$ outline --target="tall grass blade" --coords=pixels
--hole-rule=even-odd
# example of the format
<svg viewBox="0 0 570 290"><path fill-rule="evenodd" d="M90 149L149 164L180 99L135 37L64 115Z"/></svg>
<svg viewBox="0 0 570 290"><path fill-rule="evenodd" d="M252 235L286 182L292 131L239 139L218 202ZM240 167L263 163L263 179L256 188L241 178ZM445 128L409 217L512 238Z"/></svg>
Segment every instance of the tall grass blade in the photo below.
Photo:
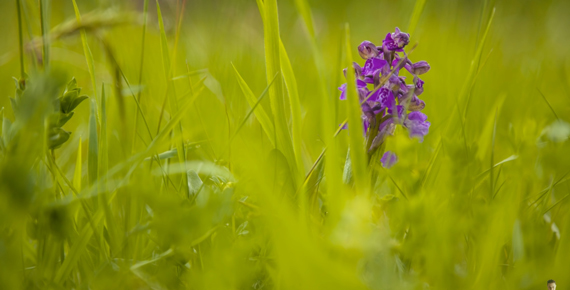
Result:
<svg viewBox="0 0 570 290"><path fill-rule="evenodd" d="M76 161L73 178L73 187L79 191L81 190L82 181L81 183L82 173L82 141L81 136L79 139L77 153Z"/></svg>
<svg viewBox="0 0 570 290"><path fill-rule="evenodd" d="M425 4L427 0L416 0L412 14L410 20L407 31L405 31L411 35L414 35L417 25L424 9Z"/></svg>
<svg viewBox="0 0 570 290"><path fill-rule="evenodd" d="M352 73L352 45L350 41L350 32L349 25L345 24L345 44L346 62L349 68L347 72L347 87L346 91L347 95L347 110L349 129L349 135L350 155L352 171L352 175L354 179L356 191L362 194L368 194L369 186L368 187L367 176L366 155L364 147L365 143L364 139L361 133L362 125L361 112L361 108L357 90L356 87L356 78L354 73Z"/></svg>
<svg viewBox="0 0 570 290"><path fill-rule="evenodd" d="M85 29L81 29L81 38L84 54L86 59L87 65L91 80L92 84L93 92L96 99L98 99L95 72L94 62L92 53L88 44ZM81 25L81 16L77 5L76 0L72 0L75 13L76 19L79 25Z"/></svg>
<svg viewBox="0 0 570 290"><path fill-rule="evenodd" d="M258 7L262 16L264 31L265 54L266 66L266 72L267 84L271 81L272 76L281 71L280 44L280 40L279 23L276 0L268 0L264 2L257 1ZM284 106L284 96L283 85L280 81L271 87L269 91L270 103L274 122L276 147L285 155L288 162L295 174L299 170L296 165L295 153L292 146L291 136L288 129Z"/></svg>
<svg viewBox="0 0 570 290"><path fill-rule="evenodd" d="M158 0L156 1L157 7L157 12L160 30L161 49L162 53L165 78L167 85L167 90L168 100L170 107L171 114L176 114L178 110L177 99L174 85L171 79L172 72L167 39L165 31L163 19ZM184 163L186 160L182 128L182 124L178 122L178 125L174 132L173 138L175 139L179 162ZM188 187L184 185L186 195L189 199L190 195ZM184 184L188 184L188 179L187 175L183 175Z"/></svg>
<svg viewBox="0 0 570 290"><path fill-rule="evenodd" d="M89 135L88 158L88 166L89 184L92 185L97 181L98 171L98 146L97 123L97 107L95 99L91 99L91 112L89 122Z"/></svg>

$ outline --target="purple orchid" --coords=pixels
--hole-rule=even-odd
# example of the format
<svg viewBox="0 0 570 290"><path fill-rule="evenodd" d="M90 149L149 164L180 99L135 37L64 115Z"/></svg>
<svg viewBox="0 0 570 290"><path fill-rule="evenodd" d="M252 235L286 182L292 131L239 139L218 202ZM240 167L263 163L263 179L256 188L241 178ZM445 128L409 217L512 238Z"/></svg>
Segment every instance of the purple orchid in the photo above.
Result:
<svg viewBox="0 0 570 290"><path fill-rule="evenodd" d="M391 151L386 151L383 155L381 159L382 166L388 169L392 167L398 160L397 155Z"/></svg>
<svg viewBox="0 0 570 290"><path fill-rule="evenodd" d="M428 134L430 124L427 120L427 116L421 112L417 111L413 111L408 114L407 119L403 122L403 126L407 128L409 132L411 138L417 137L421 143L423 140L424 136Z"/></svg>
<svg viewBox="0 0 570 290"><path fill-rule="evenodd" d="M362 68L357 63L353 64L354 72L356 76L356 85L361 103L364 132L367 138L372 138L371 147L366 149L370 152L378 148L385 140L388 135L393 135L396 126L400 125L407 129L411 138L418 138L421 143L429 131L430 124L427 120L427 116L421 112L425 107L425 102L417 97L424 92L424 81L417 76L427 73L430 69L430 65L425 61L411 62L404 50L405 46L409 44L410 36L396 28L394 33L388 33L382 42L382 46L375 46L371 41L364 41L357 47L361 57L366 60ZM399 76L400 71L404 67L413 77L413 84L407 84L405 76ZM338 88L341 92L340 100L346 99L346 83ZM382 159L389 161L398 158L392 153L387 152ZM371 132L370 128L377 128L378 132ZM393 161L388 163L393 166ZM383 122L377 125L378 121Z"/></svg>
<svg viewBox="0 0 570 290"><path fill-rule="evenodd" d="M360 55L363 59L368 59L376 57L379 53L378 49L377 48L372 42L368 41L363 41L360 46L359 44L358 50Z"/></svg>

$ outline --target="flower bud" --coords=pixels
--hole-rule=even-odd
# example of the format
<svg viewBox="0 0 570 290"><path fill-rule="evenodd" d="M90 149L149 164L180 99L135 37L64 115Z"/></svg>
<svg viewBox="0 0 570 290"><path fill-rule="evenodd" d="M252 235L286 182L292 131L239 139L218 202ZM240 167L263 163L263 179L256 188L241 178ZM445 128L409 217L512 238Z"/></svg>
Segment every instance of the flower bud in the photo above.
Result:
<svg viewBox="0 0 570 290"><path fill-rule="evenodd" d="M393 40L395 45L400 49L406 46L409 42L409 34L405 33L400 31L398 27L396 27L395 32L391 34Z"/></svg>
<svg viewBox="0 0 570 290"><path fill-rule="evenodd" d="M358 50L360 55L363 59L367 59L376 57L379 53L379 52L377 48L372 42L368 41L364 41L358 46Z"/></svg>
<svg viewBox="0 0 570 290"><path fill-rule="evenodd" d="M430 65L425 61L420 61L415 63L411 65L412 73L416 75L420 75L425 73L429 71L430 67Z"/></svg>

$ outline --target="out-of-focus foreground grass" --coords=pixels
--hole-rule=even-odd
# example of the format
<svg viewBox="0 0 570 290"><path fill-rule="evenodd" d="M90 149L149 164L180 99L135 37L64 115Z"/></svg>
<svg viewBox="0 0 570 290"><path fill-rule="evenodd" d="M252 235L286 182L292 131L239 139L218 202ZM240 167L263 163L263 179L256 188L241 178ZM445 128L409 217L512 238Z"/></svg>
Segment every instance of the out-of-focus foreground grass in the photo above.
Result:
<svg viewBox="0 0 570 290"><path fill-rule="evenodd" d="M531 1L338 1L270 0L208 1L160 0L161 20L155 0L145 1L78 0L76 11L72 0L13 0L0 2L0 103L3 115L0 154L0 289L540 289L550 278L562 285L570 285L570 174L569 118L570 114L569 1L559 0ZM355 49L363 39L378 43L396 27L411 33L412 61L428 60L432 70L425 76L424 111L432 125L423 143L408 138L407 132L400 127L385 145L399 156L398 164L386 171L375 159L368 171L379 178L370 193L356 189L343 172L350 137L347 130L331 137L347 115L346 103L339 100L337 87L345 82L342 69L349 66L345 52L345 22L350 25L353 59L363 64ZM51 150L45 136L53 129L47 120L53 113L52 100L60 97L73 76L88 99L79 104L62 130L72 132L60 148ZM27 79L14 111L9 98L17 95L12 77L22 78L18 31L22 34L23 64ZM66 132L54 131L52 142L64 141ZM275 77L267 95L261 94ZM326 146L323 162L316 162ZM41 42L42 29L49 41Z"/></svg>

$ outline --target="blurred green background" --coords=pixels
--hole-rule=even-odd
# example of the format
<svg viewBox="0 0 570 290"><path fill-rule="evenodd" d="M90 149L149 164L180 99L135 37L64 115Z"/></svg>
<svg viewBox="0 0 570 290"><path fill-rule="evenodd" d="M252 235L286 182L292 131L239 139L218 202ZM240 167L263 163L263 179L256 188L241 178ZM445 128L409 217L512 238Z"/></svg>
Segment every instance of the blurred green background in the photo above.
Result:
<svg viewBox="0 0 570 290"><path fill-rule="evenodd" d="M261 107L273 121L271 96L264 96L254 114L240 84L236 69L257 99L268 86L264 26L258 5L254 0L208 1L159 0L164 26L162 39L155 0L146 1L76 0L83 26L78 26L73 0L8 0L0 2L0 106L3 114L0 162L0 289L540 289L551 278L562 288L570 283L567 271L570 267L570 141L570 115L569 2L564 0L520 1L342 1L292 0L278 1L279 32L296 80L300 106L290 102L291 86L283 90L287 135L303 168L297 168L263 130L258 120ZM366 172L378 178L369 194L357 190L349 179L341 180L349 142L348 131L330 137L348 114L337 87L346 82L341 69L347 67L345 24L349 23L352 59L363 65L356 48L365 39L379 45L388 31L414 29L407 51L417 44L409 58L413 61L425 60L432 66L425 76L424 111L432 125L423 143L409 137L402 127L386 141L386 149L396 152L400 161L387 171L374 159ZM54 151L46 147L45 135L51 100L60 96L73 76L88 99L80 104L63 130L72 132L68 140ZM21 79L17 3L20 1L25 70L29 77L16 115L9 101L16 95L13 77ZM47 46L48 57L42 57L41 22L54 37ZM299 138L294 139L294 108L300 109ZM89 71L85 44L92 55L93 75ZM330 146L322 164L317 161L323 149ZM307 22L314 26L314 39L308 31Z"/></svg>

